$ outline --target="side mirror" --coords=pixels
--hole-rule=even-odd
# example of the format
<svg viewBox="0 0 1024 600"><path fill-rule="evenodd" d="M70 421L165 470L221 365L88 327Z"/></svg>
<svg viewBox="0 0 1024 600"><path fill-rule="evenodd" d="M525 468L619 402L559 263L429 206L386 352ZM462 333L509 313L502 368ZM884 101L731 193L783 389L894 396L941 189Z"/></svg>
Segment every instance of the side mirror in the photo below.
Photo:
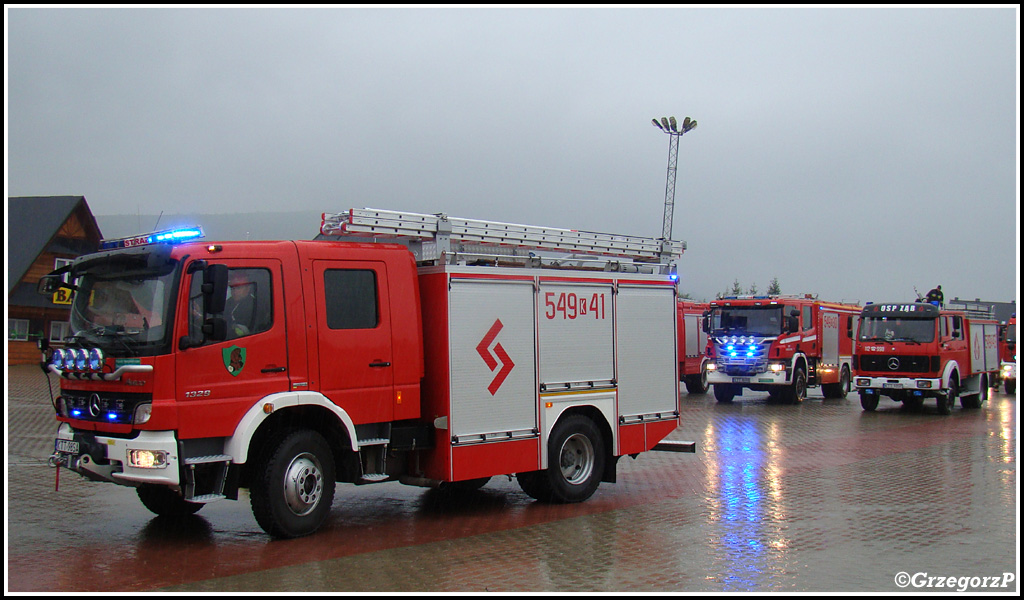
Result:
<svg viewBox="0 0 1024 600"><path fill-rule="evenodd" d="M44 295L51 295L55 293L62 287L67 287L60 275L50 274L40 279L37 285L37 293Z"/></svg>
<svg viewBox="0 0 1024 600"><path fill-rule="evenodd" d="M204 312L208 314L219 314L225 311L228 283L228 269L226 265L220 264L214 264L207 267L204 271L202 289L204 305Z"/></svg>

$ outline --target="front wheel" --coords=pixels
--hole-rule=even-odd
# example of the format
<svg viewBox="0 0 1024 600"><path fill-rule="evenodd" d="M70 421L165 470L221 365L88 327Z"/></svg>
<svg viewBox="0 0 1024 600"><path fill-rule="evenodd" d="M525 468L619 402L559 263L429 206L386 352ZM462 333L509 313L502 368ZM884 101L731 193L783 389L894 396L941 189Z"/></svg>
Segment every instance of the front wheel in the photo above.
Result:
<svg viewBox="0 0 1024 600"><path fill-rule="evenodd" d="M714 396L719 403L731 403L737 394L736 387L731 384L717 384L713 386L714 390Z"/></svg>
<svg viewBox="0 0 1024 600"><path fill-rule="evenodd" d="M551 502L572 503L587 500L597 489L603 475L606 459L603 437L592 420L582 415L571 415L560 420L553 430L548 442L548 467L543 470L518 474L517 478L523 491L535 499Z"/></svg>
<svg viewBox="0 0 1024 600"><path fill-rule="evenodd" d="M328 515L332 505L335 488L335 464L333 455L327 442L319 433L309 430L298 430L285 435L276 446L272 446L263 457L250 492L253 513L259 525L268 533L277 537L292 538L311 534L320 527Z"/></svg>
<svg viewBox="0 0 1024 600"><path fill-rule="evenodd" d="M866 393L862 391L860 394L860 400L863 411L875 411L879 403L879 395Z"/></svg>
<svg viewBox="0 0 1024 600"><path fill-rule="evenodd" d="M143 484L137 488L137 495L145 507L158 516L171 517L181 517L196 514L205 504L186 501L180 493L166 486L151 484Z"/></svg>
<svg viewBox="0 0 1024 600"><path fill-rule="evenodd" d="M797 404L806 399L807 389L807 377L806 372L803 367L798 367L794 370L792 383L786 394L786 398L790 404Z"/></svg>
<svg viewBox="0 0 1024 600"><path fill-rule="evenodd" d="M1011 395L1015 393L1016 385L1016 379L1008 379L1004 381L1004 393L1007 395Z"/></svg>
<svg viewBox="0 0 1024 600"><path fill-rule="evenodd" d="M939 394L936 398L938 413L942 415L950 415L955 402L958 396L958 385L956 379L949 381L949 387L947 391Z"/></svg>
<svg viewBox="0 0 1024 600"><path fill-rule="evenodd" d="M685 382L688 394L705 394L709 391L709 386L706 369L702 366L700 374L687 376Z"/></svg>

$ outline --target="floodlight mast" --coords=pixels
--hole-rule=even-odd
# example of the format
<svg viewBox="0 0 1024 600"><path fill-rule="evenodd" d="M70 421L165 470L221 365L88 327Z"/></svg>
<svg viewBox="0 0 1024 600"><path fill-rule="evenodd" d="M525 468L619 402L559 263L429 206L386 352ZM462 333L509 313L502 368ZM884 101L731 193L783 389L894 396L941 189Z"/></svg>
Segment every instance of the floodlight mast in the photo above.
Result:
<svg viewBox="0 0 1024 600"><path fill-rule="evenodd" d="M697 125L697 121L687 117L683 120L680 128L674 116L672 117L662 117L660 122L656 119L652 119L652 123L660 130L669 135L669 150L665 200L662 237L666 240L671 240L674 212L674 201L678 154L678 146L679 138L684 134L694 129Z"/></svg>

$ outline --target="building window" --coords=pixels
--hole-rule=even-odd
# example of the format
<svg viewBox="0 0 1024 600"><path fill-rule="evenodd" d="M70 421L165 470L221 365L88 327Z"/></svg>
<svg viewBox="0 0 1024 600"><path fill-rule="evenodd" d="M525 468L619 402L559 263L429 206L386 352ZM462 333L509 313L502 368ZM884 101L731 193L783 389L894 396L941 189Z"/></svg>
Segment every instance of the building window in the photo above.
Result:
<svg viewBox="0 0 1024 600"><path fill-rule="evenodd" d="M18 319L8 318L8 341L28 341L29 325L29 320L23 319Z"/></svg>
<svg viewBox="0 0 1024 600"><path fill-rule="evenodd" d="M55 343L63 343L65 338L70 334L69 322L64 321L52 321L50 324L50 342Z"/></svg>

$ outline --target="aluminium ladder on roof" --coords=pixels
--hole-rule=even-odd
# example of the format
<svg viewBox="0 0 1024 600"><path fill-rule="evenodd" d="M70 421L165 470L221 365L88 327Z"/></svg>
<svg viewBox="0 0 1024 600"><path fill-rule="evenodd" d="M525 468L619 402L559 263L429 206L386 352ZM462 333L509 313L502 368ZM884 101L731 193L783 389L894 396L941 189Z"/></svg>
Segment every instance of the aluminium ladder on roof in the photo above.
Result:
<svg viewBox="0 0 1024 600"><path fill-rule="evenodd" d="M651 238L600 233L449 217L444 214L422 214L365 208L339 213L323 213L320 233L327 235L374 237L387 237L435 241L440 246L439 252L452 252L452 243L488 246L510 246L523 249L609 257L627 258L639 262L671 261L681 256L685 248L684 242Z"/></svg>

